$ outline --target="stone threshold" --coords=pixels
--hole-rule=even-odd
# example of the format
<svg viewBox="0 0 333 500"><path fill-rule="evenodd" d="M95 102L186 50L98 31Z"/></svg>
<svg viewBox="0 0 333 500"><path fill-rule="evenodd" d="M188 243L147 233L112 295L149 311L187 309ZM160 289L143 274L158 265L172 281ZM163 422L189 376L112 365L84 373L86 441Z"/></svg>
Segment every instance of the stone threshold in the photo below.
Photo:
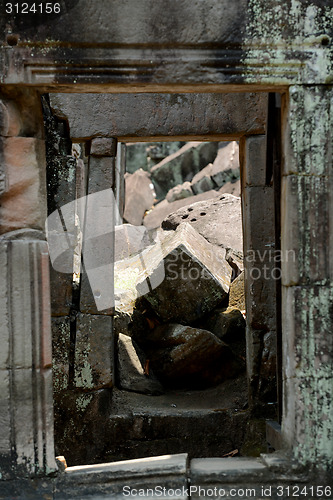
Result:
<svg viewBox="0 0 333 500"><path fill-rule="evenodd" d="M199 458L189 461L187 453L99 464L68 467L54 478L24 479L13 481L0 481L0 499L30 500L34 499L39 500L84 500L150 498L154 499L163 498L182 500L231 497L238 498L252 497L258 499L265 498L270 492L270 498L279 498L276 494L277 486L290 487L294 485L302 487L310 484L309 472L301 469L280 451L270 454L264 454L259 458L236 457L230 458ZM309 494L308 499L313 498Z"/></svg>

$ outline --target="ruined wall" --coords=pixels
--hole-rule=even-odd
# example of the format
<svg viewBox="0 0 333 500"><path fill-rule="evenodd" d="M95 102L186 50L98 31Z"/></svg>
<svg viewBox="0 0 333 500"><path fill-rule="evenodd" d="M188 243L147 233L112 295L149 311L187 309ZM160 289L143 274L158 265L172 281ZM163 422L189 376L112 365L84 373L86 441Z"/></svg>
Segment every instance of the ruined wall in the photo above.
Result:
<svg viewBox="0 0 333 500"><path fill-rule="evenodd" d="M331 138L330 133L333 65L332 49L332 6L329 0L291 0L287 2L259 0L217 1L212 0L180 2L173 0L167 3L145 0L139 3L133 0L113 2L113 11L109 12L109 3L101 0L92 3L88 0L63 0L61 15L31 17L4 15L0 18L1 46L0 60L2 92L7 91L10 99L19 100L18 87L30 85L43 91L59 91L156 92L239 91L245 84L247 90L288 90L291 105L287 114L284 136L286 169L283 181L282 247L287 250L296 248L298 258L292 266L284 264L283 320L285 396L283 430L286 447L301 465L327 468L332 467L332 417L330 397L327 390L332 382L331 316L331 271L328 257L332 242L331 168L322 169L331 163ZM16 207L15 228L29 227L29 220ZM6 401L15 401L23 408L26 401L33 402L32 396L16 400L13 391ZM39 224L39 209L46 211L42 200L32 225ZM8 311L7 296L3 293L0 306ZM20 328L12 327L12 335L20 337ZM34 411L42 423L42 412L38 406ZM37 184L33 183L33 205L36 199ZM19 275L13 278L13 288L19 285ZM314 210L309 210L309 200L313 201ZM42 310L39 299L37 311ZM8 450L8 441L2 448ZM9 339L5 329L4 338ZM206 15L211 10L212 18Z"/></svg>
<svg viewBox="0 0 333 500"><path fill-rule="evenodd" d="M85 196L114 186L116 143L109 138L106 142L96 140L89 144L90 153L87 168L82 158L78 147L73 148L65 122L53 116L46 95L43 102L46 143L48 202L48 239L52 252L63 240L65 233L70 245L66 254L60 255L61 261L50 262L51 308L53 358L54 420L56 453L66 456L70 463L74 461L81 463L93 462L104 447L102 440L103 434L97 430L103 428L110 412L111 392L113 385L113 343L111 310L108 315L102 316L98 314L85 267L81 260L81 249L78 245L85 235L85 213L86 209ZM62 214L63 224L59 227L53 223L53 218L56 213ZM103 220L93 222L95 227L98 222L103 232Z"/></svg>
<svg viewBox="0 0 333 500"><path fill-rule="evenodd" d="M282 252L293 251L297 259L288 259L282 266L282 305L284 313L282 318L285 335L283 347L283 361L284 413L283 426L286 443L293 447L295 456L302 462L317 463L320 468L333 463L333 452L332 432L333 424L332 399L333 338L332 283L332 181L332 155L333 95L331 87L319 86L292 86L289 92L289 105L285 111L284 144L284 165L282 181Z"/></svg>

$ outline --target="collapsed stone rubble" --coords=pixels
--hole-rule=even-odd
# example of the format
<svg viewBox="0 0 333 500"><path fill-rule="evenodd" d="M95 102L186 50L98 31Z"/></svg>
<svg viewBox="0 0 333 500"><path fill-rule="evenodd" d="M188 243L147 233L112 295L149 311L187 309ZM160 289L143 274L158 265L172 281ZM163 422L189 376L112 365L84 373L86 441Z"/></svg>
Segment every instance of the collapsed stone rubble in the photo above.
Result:
<svg viewBox="0 0 333 500"><path fill-rule="evenodd" d="M218 195L220 192L240 196L239 146L235 140L230 142L189 142L185 144L181 143L158 143L154 146L144 144L130 144L127 156L129 163L129 169L126 175L125 221L135 225L144 215L144 224L149 228L158 227L165 217L183 206ZM160 162L156 162L158 157L162 158ZM139 182L141 189L135 187ZM177 149L177 144L183 146ZM155 162L151 159L153 155ZM148 189L153 187L154 191Z"/></svg>
<svg viewBox="0 0 333 500"><path fill-rule="evenodd" d="M147 393L156 394L155 376L165 388L196 388L214 386L245 371L245 322L244 283L241 275L234 282L235 272L226 259L227 254L240 273L242 257L242 236L240 199L228 194L206 200L179 209L164 220L160 229L151 233L144 226L134 227L127 224L116 230L116 255L120 257L115 264L116 294L116 317L115 328L118 335L118 375L122 389ZM124 375L124 357L133 368L127 368L128 373L135 373L135 380L130 384ZM149 369L145 371L145 365L150 367L153 373L152 386Z"/></svg>

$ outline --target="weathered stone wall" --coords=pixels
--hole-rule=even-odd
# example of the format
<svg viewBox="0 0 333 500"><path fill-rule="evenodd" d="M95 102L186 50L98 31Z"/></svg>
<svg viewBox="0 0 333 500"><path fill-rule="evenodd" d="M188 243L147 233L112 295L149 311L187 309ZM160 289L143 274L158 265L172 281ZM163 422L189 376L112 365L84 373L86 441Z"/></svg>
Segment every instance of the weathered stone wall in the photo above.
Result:
<svg viewBox="0 0 333 500"><path fill-rule="evenodd" d="M232 3L228 0L171 0L167 3L155 0L129 1L116 0L111 5L103 0L62 0L60 13L33 15L3 13L0 26L1 40L4 47L1 63L4 84L31 84L55 91L98 92L189 92L205 91L214 92L240 90L245 83L249 90L268 89L302 83L327 84L332 83L332 6L330 0L296 0L282 3L278 0L236 0Z"/></svg>
<svg viewBox="0 0 333 500"><path fill-rule="evenodd" d="M90 213L88 195L93 195L110 188L114 188L116 141L112 139L96 138L89 145L88 170L86 170L82 159L72 156L71 142L63 123L53 116L46 102L44 102L44 112L46 128L47 145L48 210L51 217L55 211L62 214L64 223L55 235L51 218L48 223L49 245L57 245L57 238L63 238L65 230L70 243L69 255L61 265L67 267L60 272L56 266L51 265L51 300L55 412L55 441L57 453L73 456L70 449L76 441L75 435L80 436L89 452L87 456L79 446L81 461L94 461L103 444L96 438L102 434L96 431L92 436L88 430L90 422L102 427L107 418L114 378L114 345L112 329L112 307L100 314L95 302L96 294L93 286L94 282L89 272L92 257L86 253L75 280L73 275L75 250L80 238L98 254L98 235L104 235L106 225L109 228L114 226L113 212L109 212L107 206L102 212ZM112 267L112 245L113 237L111 231L109 239L105 240L104 256L111 256L110 262L103 262ZM108 292L112 300L113 273L110 268ZM87 446L90 435L95 442ZM72 438L67 437L67 433L72 433ZM96 244L92 238L94 232ZM98 262L92 262L98 268ZM81 198L75 203L76 198Z"/></svg>

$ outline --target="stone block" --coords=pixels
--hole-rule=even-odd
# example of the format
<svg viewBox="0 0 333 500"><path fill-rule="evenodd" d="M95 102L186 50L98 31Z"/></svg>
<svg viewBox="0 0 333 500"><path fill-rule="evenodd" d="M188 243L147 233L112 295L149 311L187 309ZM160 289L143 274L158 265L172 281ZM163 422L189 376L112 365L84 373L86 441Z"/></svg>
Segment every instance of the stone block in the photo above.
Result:
<svg viewBox="0 0 333 500"><path fill-rule="evenodd" d="M241 311L246 311L245 298L245 287L244 283L245 277L243 271L230 285L229 298L229 302L228 307L235 308Z"/></svg>
<svg viewBox="0 0 333 500"><path fill-rule="evenodd" d="M104 254L107 264L96 269L92 269L89 273L81 270L80 279L80 312L87 314L112 316L114 313L114 271L113 256L111 257L109 253L109 249L106 249ZM103 249L100 254L103 255Z"/></svg>
<svg viewBox="0 0 333 500"><path fill-rule="evenodd" d="M155 200L155 194L154 187L151 181L149 173L139 169L135 173L125 177L125 198L124 219L129 223L138 226L142 224L144 215L146 211L152 208Z"/></svg>
<svg viewBox="0 0 333 500"><path fill-rule="evenodd" d="M212 333L206 330L171 323L167 325L160 325L152 331L141 332L140 342L149 360L149 365L162 383L167 387L178 389L200 389L215 385L229 378L233 378L244 369L244 365L233 353L229 347Z"/></svg>
<svg viewBox="0 0 333 500"><path fill-rule="evenodd" d="M28 473L33 475L56 469L54 452L53 435L53 410L52 387L52 374L51 370L19 369L12 371L11 408L12 408L11 419L12 445L16 452L17 456L16 461L18 466L23 466L27 468Z"/></svg>
<svg viewBox="0 0 333 500"><path fill-rule="evenodd" d="M244 186L266 186L266 136L262 135L247 137L245 140L243 156L244 162L242 169Z"/></svg>
<svg viewBox="0 0 333 500"><path fill-rule="evenodd" d="M97 192L113 187L114 183L115 167L115 158L113 157L104 156L100 157L90 156L89 159L88 184L88 194L96 193Z"/></svg>
<svg viewBox="0 0 333 500"><path fill-rule="evenodd" d="M153 373L152 369L146 370L145 367L147 361L147 357L137 344L129 337L119 333L117 355L117 375L118 385L120 389L146 394L155 395L162 394L164 391L162 386Z"/></svg>
<svg viewBox="0 0 333 500"><path fill-rule="evenodd" d="M270 401L276 398L275 376L272 372L271 368L276 356L276 281L281 275L279 267L281 258L281 254L275 250L274 192L271 187L252 186L254 187L245 187L242 200L243 206L244 248L245 298L246 309L247 367L252 401ZM272 335L267 335L270 331Z"/></svg>
<svg viewBox="0 0 333 500"><path fill-rule="evenodd" d="M123 217L125 202L125 182L126 160L126 150L127 146L123 143L118 143L117 151L117 155L115 165L115 172L114 189L116 205L118 209L115 218L115 226L123 224Z"/></svg>
<svg viewBox="0 0 333 500"><path fill-rule="evenodd" d="M21 228L29 227L43 230L46 218L46 195L45 160L45 152L44 141L28 137L11 137L4 139L0 139L0 150L2 151L0 176L4 175L5 183L2 194L0 212L0 234Z"/></svg>
<svg viewBox="0 0 333 500"><path fill-rule="evenodd" d="M1 319L0 326L0 343L1 347L0 352L0 369L3 370L7 368L10 362L9 358L10 346L10 316L8 313L9 304L8 291L8 264L7 245L5 245L0 243L0 315Z"/></svg>
<svg viewBox="0 0 333 500"><path fill-rule="evenodd" d="M288 332L283 346L284 372L284 378L292 378L297 372L310 376L314 366L316 371L316 376L326 378L332 377L331 370L333 346L333 337L330 333L333 321L331 312L332 296L332 287L322 287L318 286L306 287L297 286L293 287L282 286L282 299L284 314L282 320L283 331ZM304 340L304 331L308 332Z"/></svg>
<svg viewBox="0 0 333 500"><path fill-rule="evenodd" d="M289 101L285 116L285 122L283 126L284 135L283 140L283 151L285 160L283 163L283 175L292 175L294 174L310 176L326 176L330 175L332 166L331 149L331 132L333 124L332 97L332 89L328 86L323 85L309 86L300 86L290 87L289 96Z"/></svg>
<svg viewBox="0 0 333 500"><path fill-rule="evenodd" d="M19 110L17 106L14 101L0 99L0 136L7 137L15 137L20 135L21 130L23 126L21 115Z"/></svg>
<svg viewBox="0 0 333 500"><path fill-rule="evenodd" d="M304 452L309 460L314 460L316 456L321 463L332 463L332 442L330 438L330 434L333 423L331 394L333 367L332 353L333 349L333 343L332 330L333 326L332 307L333 292L332 287L314 286L304 286L286 287L282 286L282 309L285 313L282 318L282 330L287 333L283 345L283 391L284 395L283 406L282 433L284 440L293 450L294 457L304 463ZM312 432L315 427L317 432Z"/></svg>
<svg viewBox="0 0 333 500"><path fill-rule="evenodd" d="M259 476L263 478L267 473L267 469L260 458L236 457L234 458L201 458L191 460L190 469L192 484L199 484L201 480L206 483L210 480L214 482L225 480L227 476L234 481L238 478L240 481L245 475L249 478L255 476L258 481Z"/></svg>
<svg viewBox="0 0 333 500"><path fill-rule="evenodd" d="M174 202L174 201L190 197L194 194L191 187L191 183L188 181L174 187L169 190L166 196L166 200L170 203Z"/></svg>
<svg viewBox="0 0 333 500"><path fill-rule="evenodd" d="M76 140L89 140L93 136L112 136L129 140L135 137L148 140L153 132L155 137L178 136L197 136L199 141L203 135L215 134L238 137L251 133L264 133L266 120L267 106L267 96L264 92L252 93L248 92L244 93L196 93L170 94L166 93L116 94L50 94L51 105L59 116L64 116L68 118L72 138ZM142 147L143 151L142 157L143 163L137 166L145 169L144 165L147 160L146 146L152 143L147 143ZM129 173L136 169L129 156ZM129 147L129 155L131 148L137 149L140 145L136 144Z"/></svg>
<svg viewBox="0 0 333 500"><path fill-rule="evenodd" d="M188 224L183 224L177 230L173 232L159 244L149 248L142 252L139 258L131 262L131 268L139 271L134 278L133 284L139 295L144 295L160 318L164 321L171 320L185 324L199 318L211 310L228 295L231 276L231 268L224 259L224 254L220 257L215 248ZM129 266L125 266L125 272L129 273Z"/></svg>
<svg viewBox="0 0 333 500"><path fill-rule="evenodd" d="M226 182L218 191L219 193L224 194L231 194L237 197L240 197L241 195L241 184L240 180L237 180L233 182Z"/></svg>
<svg viewBox="0 0 333 500"><path fill-rule="evenodd" d="M244 256L245 280L245 297L247 317L247 323L258 330L270 331L275 329L276 301L276 279L280 278L279 262L281 257L279 253L275 252L274 244L275 240L274 227L274 205L272 188L251 187L245 189L243 198L244 210L244 248L246 252Z"/></svg>
<svg viewBox="0 0 333 500"><path fill-rule="evenodd" d="M70 317L58 317L56 318L52 318L51 324L52 330L52 355L53 383L54 391L58 392L68 387L70 343Z"/></svg>
<svg viewBox="0 0 333 500"><path fill-rule="evenodd" d="M160 227L164 219L181 208L192 204L198 201L207 200L219 196L219 192L213 190L197 195L174 201L170 203L165 199L153 207L153 209L144 217L143 224L149 229L155 229Z"/></svg>
<svg viewBox="0 0 333 500"><path fill-rule="evenodd" d="M105 452L107 430L106 427L114 410L112 404L112 390L108 388L93 391L79 390L66 390L59 393L55 394L54 409L55 445L56 449L56 453L63 453L68 465L94 464L104 462L103 452Z"/></svg>
<svg viewBox="0 0 333 500"><path fill-rule="evenodd" d="M246 324L242 313L237 309L228 307L223 309L216 309L205 321L205 327L222 341L228 344L232 344L242 340L245 347L245 330Z"/></svg>
<svg viewBox="0 0 333 500"><path fill-rule="evenodd" d="M37 373L31 368L27 369L22 369L12 370L12 385L11 396L12 413L11 417L13 421L11 426L12 430L15 434L14 443L16 450L18 464L22 464L27 463L30 472L34 473L35 453L34 447L40 439L39 433L42 429L40 427L41 421L34 418L34 410L38 408L37 400L34 397L38 389L38 383L35 377Z"/></svg>
<svg viewBox="0 0 333 500"><path fill-rule="evenodd" d="M1 428L0 437L0 455L10 454L11 446L10 435L11 423L10 400L10 378L11 374L9 370L0 369L0 430Z"/></svg>
<svg viewBox="0 0 333 500"><path fill-rule="evenodd" d="M122 260L138 253L142 251L146 248L154 243L153 235L149 234L147 229L143 226L136 226L129 224L123 224L115 227L115 261Z"/></svg>
<svg viewBox="0 0 333 500"><path fill-rule="evenodd" d="M239 276L244 270L243 252L233 250L233 249L228 248L226 252L226 257L225 255L226 260L232 268L233 270L233 280Z"/></svg>
<svg viewBox="0 0 333 500"><path fill-rule="evenodd" d="M191 459L190 466L191 498L198 500L208 500L214 490L223 497L231 497L236 494L236 498L241 498L247 496L255 498L263 498L263 491L267 491L267 496L271 490L267 487L275 482L272 476L269 475L269 471L260 458L241 457L227 458L209 458Z"/></svg>
<svg viewBox="0 0 333 500"><path fill-rule="evenodd" d="M90 155L94 156L103 157L115 157L117 148L117 140L112 138L98 137L92 139L90 147Z"/></svg>
<svg viewBox="0 0 333 500"><path fill-rule="evenodd" d="M193 179L194 175L207 165L213 162L217 153L217 143L189 142L175 153L167 157L151 169L151 175L156 191L158 198L160 199L165 197L169 189L177 185Z"/></svg>
<svg viewBox="0 0 333 500"><path fill-rule="evenodd" d="M53 435L53 410L52 387L52 370L16 369L14 370L0 370L0 452L3 457L8 457L0 466L2 479L13 477L21 477L24 470L26 475L32 475L49 473L55 470Z"/></svg>
<svg viewBox="0 0 333 500"><path fill-rule="evenodd" d="M329 243L330 239L330 200L327 194L330 188L328 177L304 176L293 175L282 178L282 201L281 205L282 229L281 237L282 261L282 281L284 285L289 286L304 284L327 283L331 278L331 247Z"/></svg>
<svg viewBox="0 0 333 500"><path fill-rule="evenodd" d="M181 223L186 222L190 224L195 230L211 243L225 249L230 248L237 251L243 251L242 227L241 204L241 200L231 195L226 194L203 201L194 203L178 210L166 217L162 224L162 228L168 230L177 228Z"/></svg>
<svg viewBox="0 0 333 500"><path fill-rule="evenodd" d="M191 184L192 189L195 194L200 194L200 193L209 191L215 188L215 184L211 177L212 171L212 164L210 163L193 177Z"/></svg>
<svg viewBox="0 0 333 500"><path fill-rule="evenodd" d="M244 248L247 253L244 253L244 259L255 261L258 263L262 260L275 258L274 245L275 241L274 224L274 195L272 187L266 187L249 187L244 189L242 201L244 224Z"/></svg>
<svg viewBox="0 0 333 500"><path fill-rule="evenodd" d="M180 454L148 457L125 461L75 467L68 467L63 475L58 478L56 488L56 499L67 500L75 497L78 488L92 498L111 498L119 498L124 496L124 486L128 485L128 491L135 490L139 492L148 489L162 491L161 499L169 497L169 492L174 491L181 492L176 497L180 500L187 500L186 490L188 486L187 481L187 471L188 457L186 453ZM162 489L165 488L165 495Z"/></svg>
<svg viewBox="0 0 333 500"><path fill-rule="evenodd" d="M47 143L47 191L48 213L50 214L56 210L62 209L67 203L66 212L66 227L69 232L75 224L75 210L74 203L71 216L69 220L69 203L76 199L76 181L77 161L75 157L67 155L54 154Z"/></svg>
<svg viewBox="0 0 333 500"><path fill-rule="evenodd" d="M239 147L237 142L233 141L234 142L225 143L221 142L218 144L219 148L217 152L217 155L212 165L212 168L210 173L211 177L214 182L218 187L222 187L225 183L234 181L238 179L240 175L239 168Z"/></svg>
<svg viewBox="0 0 333 500"><path fill-rule="evenodd" d="M83 268L81 269L80 306L80 312L96 314L113 314L114 300L114 233L115 203L113 192L110 188L105 190L91 194L86 198L85 215L85 224L82 239Z"/></svg>
<svg viewBox="0 0 333 500"><path fill-rule="evenodd" d="M63 273L57 272L50 264L50 275L51 307L51 316L62 316L69 315L72 304L73 284L73 274L67 273Z"/></svg>
<svg viewBox="0 0 333 500"><path fill-rule="evenodd" d="M95 315L79 314L77 318L76 340L75 347L75 370L74 381L77 388L88 390L112 387L114 383L114 341L112 327L112 318L107 316Z"/></svg>

